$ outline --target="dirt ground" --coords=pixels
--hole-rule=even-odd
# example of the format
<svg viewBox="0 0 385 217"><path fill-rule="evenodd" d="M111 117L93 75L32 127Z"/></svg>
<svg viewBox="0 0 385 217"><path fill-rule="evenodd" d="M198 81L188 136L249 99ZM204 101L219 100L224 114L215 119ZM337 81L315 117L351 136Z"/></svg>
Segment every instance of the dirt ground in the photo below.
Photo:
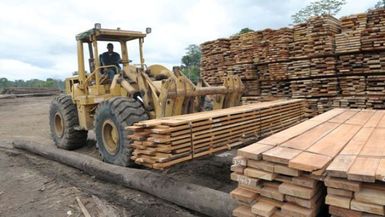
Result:
<svg viewBox="0 0 385 217"><path fill-rule="evenodd" d="M49 136L48 117L49 105L52 97L36 97L32 98L0 99L0 209L0 216L83 216L76 198L83 203L92 216L201 216L201 215L141 192L101 181L84 174L80 171L40 157L12 149L12 141L21 139L28 140L48 145L53 145ZM227 152L181 164L164 171L155 171L182 181L210 187L221 191L228 192L235 188L235 183L229 180L231 160L236 151ZM98 158L93 132L89 132L89 140L87 146L76 151Z"/></svg>

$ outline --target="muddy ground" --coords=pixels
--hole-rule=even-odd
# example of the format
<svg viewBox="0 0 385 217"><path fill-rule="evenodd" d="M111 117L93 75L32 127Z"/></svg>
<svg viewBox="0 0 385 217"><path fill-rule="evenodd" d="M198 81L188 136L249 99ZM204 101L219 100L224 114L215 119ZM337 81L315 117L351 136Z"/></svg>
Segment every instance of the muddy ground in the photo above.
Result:
<svg viewBox="0 0 385 217"><path fill-rule="evenodd" d="M32 98L0 99L0 216L83 216L76 198L80 199L92 216L202 216L201 214L188 210L141 192L98 180L90 176L84 174L80 171L40 157L12 149L12 140L28 140L53 146L49 136L48 117L49 105L52 97L36 97ZM231 159L236 151L228 151L220 154L191 161L178 165L164 171L155 171L182 181L210 187L221 191L228 192L235 188L235 183L229 180ZM98 158L93 132L89 132L88 146L76 151Z"/></svg>

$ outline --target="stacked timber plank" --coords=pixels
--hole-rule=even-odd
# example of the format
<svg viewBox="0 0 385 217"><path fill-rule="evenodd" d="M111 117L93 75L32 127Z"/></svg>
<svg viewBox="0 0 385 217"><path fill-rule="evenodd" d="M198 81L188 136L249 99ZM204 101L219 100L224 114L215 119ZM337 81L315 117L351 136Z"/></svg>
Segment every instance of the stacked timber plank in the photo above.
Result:
<svg viewBox="0 0 385 217"><path fill-rule="evenodd" d="M260 91L261 96L265 96L284 97L288 97L292 95L291 93L290 82L286 81L271 81L267 80L269 81L261 81L260 83L261 89L261 93Z"/></svg>
<svg viewBox="0 0 385 217"><path fill-rule="evenodd" d="M210 84L223 84L223 77L227 76L226 71L227 68L225 64L225 58L229 55L230 43L229 39L217 39L217 40L206 42L201 45L202 58L201 59L201 67L203 72L200 76L204 79Z"/></svg>
<svg viewBox="0 0 385 217"><path fill-rule="evenodd" d="M383 126L385 122L385 111L338 109L334 109L316 117L238 150L238 155L233 161L231 179L238 182L238 187L229 194L240 204L233 212L233 216L317 216L323 209L326 197L326 204L332 205L329 211L333 216L363 216L364 212L380 215L384 215L384 194L385 183L380 181L385 177L382 156L385 149L384 145L385 133ZM364 184L359 182L378 180L376 183ZM342 215L342 210L349 214ZM363 155L354 154L358 151ZM328 187L326 192L324 184ZM361 215L348 215L352 213Z"/></svg>
<svg viewBox="0 0 385 217"><path fill-rule="evenodd" d="M311 52L311 48L307 38L308 32L307 23L303 23L301 24L295 25L293 28L293 41L289 44L290 58L306 58L309 53Z"/></svg>
<svg viewBox="0 0 385 217"><path fill-rule="evenodd" d="M385 145L384 141L385 135L385 111L372 111L366 110L364 114L368 117L360 123L361 128L350 141L334 159L327 169L328 177L324 180L327 187L326 203L330 205L329 212L334 216L342 217L353 216L363 216L367 215L374 216L385 216L385 157Z"/></svg>
<svg viewBox="0 0 385 217"><path fill-rule="evenodd" d="M132 145L134 150L132 158L137 163L155 169L163 169L178 163L217 152L230 149L245 142L269 135L289 127L301 121L303 113L303 100L277 100L279 101L265 102L235 107L224 109L152 120L142 121L127 129L135 132L128 137L134 141Z"/></svg>
<svg viewBox="0 0 385 217"><path fill-rule="evenodd" d="M285 62L277 62L279 63L261 64L260 64L256 66L257 68L258 78L261 80L268 81L266 80L276 81L285 80L287 79L288 71L288 64Z"/></svg>
<svg viewBox="0 0 385 217"><path fill-rule="evenodd" d="M239 202L239 207L235 209L233 215L241 217L247 215L238 215L238 209L248 212L249 216L315 216L319 213L324 202L325 192L323 184L320 180L323 174L323 170L331 159L330 157L314 153L329 145L322 137L328 133L342 135L351 129L342 125L342 123L333 123L337 121L342 121L341 118L335 119L345 112L341 109L331 111L273 135L246 147L238 150L238 156L234 158L233 162L231 179L238 182L238 188L231 192L232 197ZM335 151L326 154L332 155L339 153ZM331 118L334 122L328 122ZM349 138L343 138L345 142Z"/></svg>
<svg viewBox="0 0 385 217"><path fill-rule="evenodd" d="M340 19L341 23L341 33L336 35L336 53L344 53L357 52L361 50L361 35L364 30L365 30L366 26L367 18L367 14L356 14L358 15L354 15L343 17Z"/></svg>
<svg viewBox="0 0 385 217"><path fill-rule="evenodd" d="M374 108L371 106L367 106L367 97L363 96L350 96L345 97L337 97L333 99L333 107L336 108L350 108L357 109Z"/></svg>
<svg viewBox="0 0 385 217"><path fill-rule="evenodd" d="M345 76L347 77L343 77L339 78L339 82L341 90L341 94L347 96L354 96L365 95L366 91L366 77L364 76Z"/></svg>
<svg viewBox="0 0 385 217"><path fill-rule="evenodd" d="M270 96L265 96L267 97L261 96L243 96L245 97L241 97L241 101L242 105L246 105L251 104L262 102L274 101L277 100L287 99L289 98Z"/></svg>
<svg viewBox="0 0 385 217"><path fill-rule="evenodd" d="M368 12L367 19L366 27L361 36L362 50L369 50L384 49L385 47L385 9L381 8L383 9L373 10Z"/></svg>
<svg viewBox="0 0 385 217"><path fill-rule="evenodd" d="M255 79L253 80L244 80L243 83L245 87L245 92L249 93L246 95L248 96L257 96L261 95L260 81Z"/></svg>
<svg viewBox="0 0 385 217"><path fill-rule="evenodd" d="M340 22L339 20L333 17L328 15L323 16L310 18L307 23L308 27L307 27L309 32L307 36L311 48L310 52L307 56L331 55L335 53L335 35L341 31Z"/></svg>
<svg viewBox="0 0 385 217"><path fill-rule="evenodd" d="M384 108L385 96L383 89L383 77L385 73L385 9L377 9L365 13L343 17L339 20L329 16L313 17L305 23L296 25L291 28L283 28L276 30L267 29L229 38L229 51L225 51L223 65L224 71L220 66L216 75L212 73L208 76L222 76L222 70L227 74L233 73L240 75L243 81L256 86L247 88L244 96L254 96L258 93L264 96L286 96L290 93L293 98L303 98L310 101L311 108L320 110L309 113L318 114L337 105L348 106L355 108ZM202 76L207 74L202 67ZM280 92L278 88L285 88ZM220 78L214 80L218 82Z"/></svg>

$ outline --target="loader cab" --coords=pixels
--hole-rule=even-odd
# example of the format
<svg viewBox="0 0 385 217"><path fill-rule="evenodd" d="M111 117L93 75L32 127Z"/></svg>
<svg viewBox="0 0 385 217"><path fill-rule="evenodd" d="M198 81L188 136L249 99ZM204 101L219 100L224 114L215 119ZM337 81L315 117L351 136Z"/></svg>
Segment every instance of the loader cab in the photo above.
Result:
<svg viewBox="0 0 385 217"><path fill-rule="evenodd" d="M104 94L104 88L100 87L106 79L106 76L103 76L103 69L114 67L118 75L124 72L129 72L132 67L130 63L128 51L128 42L138 41L139 55L139 62L134 66L144 68L143 47L144 39L148 33L150 33L152 29L147 28L145 33L137 31L133 31L121 30L120 28L114 29L102 29L100 24L95 24L94 28L79 34L76 36L77 44L78 68L79 84L81 88L86 89L86 87L91 85L96 87L96 95L100 95ZM120 68L113 65L106 66L101 64L101 54L105 52L105 50L99 51L99 43L103 44L112 43L115 45L115 52L120 50L121 61ZM89 56L88 64L85 63L85 56ZM88 55L84 54L88 51ZM86 69L86 65L88 65L88 69Z"/></svg>

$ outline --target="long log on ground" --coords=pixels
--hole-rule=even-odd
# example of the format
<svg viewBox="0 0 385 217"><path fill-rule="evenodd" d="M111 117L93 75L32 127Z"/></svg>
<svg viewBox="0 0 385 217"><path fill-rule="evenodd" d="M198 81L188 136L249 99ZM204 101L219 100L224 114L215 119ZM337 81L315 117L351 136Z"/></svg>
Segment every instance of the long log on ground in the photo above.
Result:
<svg viewBox="0 0 385 217"><path fill-rule="evenodd" d="M23 141L15 141L12 145L16 148L28 151L44 157L67 165L81 170L88 174L104 180L120 184L129 188L136 189L150 194L183 207L211 216L231 216L232 211L235 207L234 201L230 198L229 194L205 187L193 184L180 182L172 178L146 170L142 170L122 167L108 164L89 156L75 152L68 151L45 145Z"/></svg>

